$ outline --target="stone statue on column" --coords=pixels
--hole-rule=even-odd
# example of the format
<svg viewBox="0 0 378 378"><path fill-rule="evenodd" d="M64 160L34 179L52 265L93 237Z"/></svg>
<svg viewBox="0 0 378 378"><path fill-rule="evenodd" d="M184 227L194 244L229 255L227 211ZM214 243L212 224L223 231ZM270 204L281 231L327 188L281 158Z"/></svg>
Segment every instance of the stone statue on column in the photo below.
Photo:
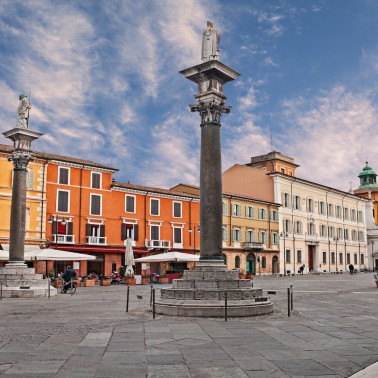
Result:
<svg viewBox="0 0 378 378"><path fill-rule="evenodd" d="M213 26L213 22L207 21L207 29L203 32L202 48L202 52L201 57L202 61L218 60L220 55L219 47L218 47L221 35Z"/></svg>
<svg viewBox="0 0 378 378"><path fill-rule="evenodd" d="M29 101L27 95L20 95L19 97L20 103L17 109L18 117L18 119L17 128L28 129L29 111L31 109L31 105Z"/></svg>

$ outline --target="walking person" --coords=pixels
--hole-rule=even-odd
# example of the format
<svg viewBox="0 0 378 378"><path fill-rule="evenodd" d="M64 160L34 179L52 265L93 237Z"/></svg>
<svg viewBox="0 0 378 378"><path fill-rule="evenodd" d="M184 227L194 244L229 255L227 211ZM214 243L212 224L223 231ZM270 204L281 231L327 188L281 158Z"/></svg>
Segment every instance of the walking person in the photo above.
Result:
<svg viewBox="0 0 378 378"><path fill-rule="evenodd" d="M300 265L299 271L300 269L300 275L303 275L304 270L305 266L305 265L304 263L301 267Z"/></svg>
<svg viewBox="0 0 378 378"><path fill-rule="evenodd" d="M351 264L349 266L349 273L352 274L354 273L354 266L355 265Z"/></svg>

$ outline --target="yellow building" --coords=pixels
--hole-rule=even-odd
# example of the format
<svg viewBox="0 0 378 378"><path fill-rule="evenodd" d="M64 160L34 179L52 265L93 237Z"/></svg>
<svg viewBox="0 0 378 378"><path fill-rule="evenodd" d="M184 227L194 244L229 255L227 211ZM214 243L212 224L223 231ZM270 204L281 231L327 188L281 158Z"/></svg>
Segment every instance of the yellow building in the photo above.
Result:
<svg viewBox="0 0 378 378"><path fill-rule="evenodd" d="M239 268L241 272L253 274L267 274L278 273L280 269L279 264L279 210L280 204L262 200L257 200L252 197L229 193L223 193L223 255L226 263L229 269ZM172 189L187 193L199 195L199 187L185 184L179 184Z"/></svg>
<svg viewBox="0 0 378 378"><path fill-rule="evenodd" d="M38 159L29 163L28 168L27 193L26 202L25 244L33 247L45 243L46 239L45 231L46 197L46 186L45 182L46 170L46 161ZM0 144L0 237L0 243L4 248L9 244L11 203L12 193L13 169L13 164L8 160L13 149L12 146Z"/></svg>

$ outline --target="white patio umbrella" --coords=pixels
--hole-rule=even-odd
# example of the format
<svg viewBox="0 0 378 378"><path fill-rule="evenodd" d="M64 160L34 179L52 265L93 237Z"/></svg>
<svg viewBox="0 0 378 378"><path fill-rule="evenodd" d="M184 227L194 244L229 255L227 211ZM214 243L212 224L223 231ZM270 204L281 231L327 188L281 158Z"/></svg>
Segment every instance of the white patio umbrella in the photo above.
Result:
<svg viewBox="0 0 378 378"><path fill-rule="evenodd" d="M9 251L4 250L0 250L0 260L4 261L5 259L6 261L9 260Z"/></svg>
<svg viewBox="0 0 378 378"><path fill-rule="evenodd" d="M25 252L24 256L25 260L29 261L36 260L44 260L65 261L76 261L91 260L95 260L96 258L95 256L84 254L54 249L46 248L45 249L41 249Z"/></svg>
<svg viewBox="0 0 378 378"><path fill-rule="evenodd" d="M166 262L170 261L181 262L195 262L199 261L200 256L197 255L173 251L171 252L170 252L159 254L144 257L136 259L135 258L135 262Z"/></svg>
<svg viewBox="0 0 378 378"><path fill-rule="evenodd" d="M126 269L125 273L126 277L133 277L134 274L133 265L135 265L133 251L132 246L132 242L131 238L127 238L126 241L125 260Z"/></svg>

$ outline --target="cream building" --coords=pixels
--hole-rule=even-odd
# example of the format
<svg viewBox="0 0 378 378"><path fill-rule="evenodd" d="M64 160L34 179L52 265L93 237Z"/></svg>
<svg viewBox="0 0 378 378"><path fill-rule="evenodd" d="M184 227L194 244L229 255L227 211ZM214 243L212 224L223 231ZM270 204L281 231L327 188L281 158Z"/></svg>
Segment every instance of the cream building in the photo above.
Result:
<svg viewBox="0 0 378 378"><path fill-rule="evenodd" d="M348 271L349 264L353 264L356 269L362 269L370 266L371 262L367 253L365 211L366 200L355 195L299 178L295 176L295 165L293 159L285 156L276 151L268 154L252 158L248 165L236 165L232 167L223 174L223 187L225 191L246 195L281 204L279 211L279 225L280 273L285 274L297 273L300 266L305 264L305 273L312 272L333 272Z"/></svg>

